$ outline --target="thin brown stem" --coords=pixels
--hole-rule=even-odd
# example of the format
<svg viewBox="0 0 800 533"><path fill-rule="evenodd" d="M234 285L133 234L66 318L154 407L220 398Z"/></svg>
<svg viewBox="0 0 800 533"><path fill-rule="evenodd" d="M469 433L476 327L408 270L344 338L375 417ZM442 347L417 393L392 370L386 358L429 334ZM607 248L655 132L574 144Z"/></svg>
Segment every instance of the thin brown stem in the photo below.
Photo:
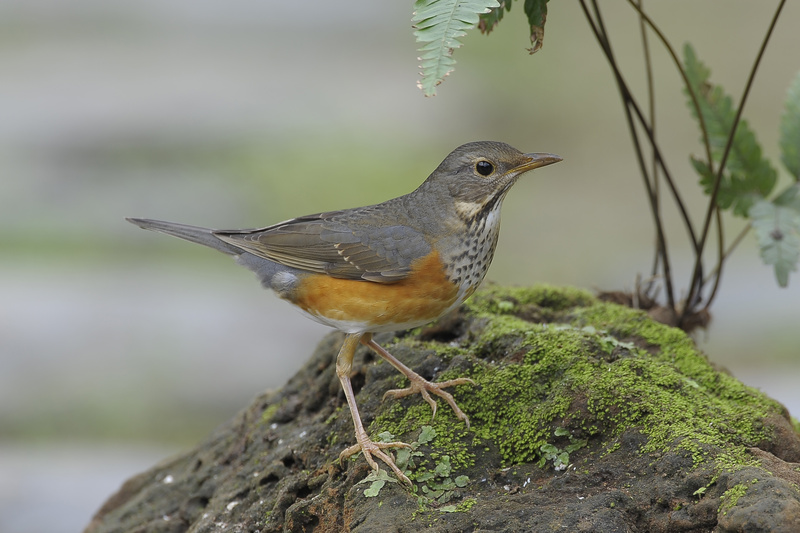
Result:
<svg viewBox="0 0 800 533"><path fill-rule="evenodd" d="M738 246L751 229L752 228L751 224L747 224L731 243L725 251L723 255L723 259L720 264L729 257ZM715 276L718 278L717 274L719 271L719 263L706 277L703 282L705 284L709 283L712 277ZM705 307L707 309L710 304L710 298Z"/></svg>
<svg viewBox="0 0 800 533"><path fill-rule="evenodd" d="M694 248L697 249L697 239L694 232L694 228L690 218L670 172L662 155L654 136L654 132L648 123L642 112L625 83L620 71L617 67L616 63L609 60L613 72L618 80L622 80L628 95L628 101L638 120L645 132L651 145L665 181L668 185ZM595 26L590 14L583 0L581 0L581 4L588 22L603 51L606 51L602 39L598 30Z"/></svg>
<svg viewBox="0 0 800 533"><path fill-rule="evenodd" d="M646 23L640 13L639 19L640 31L645 68L647 86L648 104L648 116L650 127L653 132L653 143L655 143L656 124L655 103L655 94L654 79ZM656 197L656 202L660 207L660 182L658 178L658 162L654 150L652 150L651 165L650 173L652 177L654 193ZM659 249L656 245L651 272L651 279L657 275L661 257ZM643 0L637 0L637 5L641 14ZM649 290L652 285L649 285L647 290Z"/></svg>
<svg viewBox="0 0 800 533"><path fill-rule="evenodd" d="M639 18L640 24L640 30L644 60L647 86L648 106L648 113L649 125L653 132L653 141L655 141L656 123L655 98L655 88L653 71L648 39L647 34L647 26L641 14ZM653 180L656 196L658 196L659 190L659 182L657 178L658 169L657 160L653 153L651 161L651 173ZM643 0L637 0L637 5L641 12Z"/></svg>
<svg viewBox="0 0 800 533"><path fill-rule="evenodd" d="M717 267L713 270L717 271L714 277L714 284L710 293L704 309L707 310L711 301L713 301L720 284L722 271L719 267L722 264L725 252L724 247L724 235L721 211L718 207L715 211L715 218L717 230L717 248L718 258ZM701 281L701 285L705 287L706 281L705 279Z"/></svg>
<svg viewBox="0 0 800 533"><path fill-rule="evenodd" d="M698 96L694 91L681 62L677 54L664 34L654 22L643 10L640 5L638 5L632 0L628 0L629 4L637 11L640 16L653 31L662 43L675 64L676 67L683 80L687 92L697 115L704 147L706 152L706 159L713 173L713 162L711 154L711 146L709 136L701 110Z"/></svg>
<svg viewBox="0 0 800 533"><path fill-rule="evenodd" d="M626 119L643 179L651 205L651 210L656 228L658 249L663 262L664 279L668 303L669 307L675 312L674 290L672 284L671 267L668 259L667 246L659 209L644 159L643 153L636 129L631 109L635 110L644 127L648 132L648 136L652 139L652 134L621 74L609 42L601 14L596 0L591 0L594 11L594 20L584 0L580 1L587 19L613 71L624 106ZM657 149L656 145L652 143L653 148Z"/></svg>

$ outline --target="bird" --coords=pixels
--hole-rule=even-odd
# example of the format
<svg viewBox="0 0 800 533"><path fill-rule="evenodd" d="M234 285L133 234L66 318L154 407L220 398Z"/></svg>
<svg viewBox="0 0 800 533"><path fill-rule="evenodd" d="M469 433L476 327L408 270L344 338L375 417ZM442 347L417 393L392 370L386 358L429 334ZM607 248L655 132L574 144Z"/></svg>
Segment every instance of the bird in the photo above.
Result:
<svg viewBox="0 0 800 533"><path fill-rule="evenodd" d="M415 191L378 204L302 216L257 229L218 230L158 220L135 218L125 219L144 229L157 231L218 250L234 257L237 263L253 271L264 286L314 320L345 333L344 340L336 358L335 369L352 417L356 443L340 452L341 462L360 451L373 471L381 470L375 458L386 464L400 481L410 486L410 480L397 466L389 449L409 447L408 443L372 441L361 420L351 381L353 359L358 345L365 345L409 379L409 387L387 391L383 398L397 398L420 393L436 415L437 403L432 395L443 399L469 428L469 419L446 388L475 384L470 378L459 378L437 383L426 380L378 344L373 337L375 333L408 329L425 325L456 309L477 289L487 273L498 242L501 206L510 188L525 172L561 161L561 157L548 153L524 153L503 142L480 141L463 144L452 151Z"/></svg>

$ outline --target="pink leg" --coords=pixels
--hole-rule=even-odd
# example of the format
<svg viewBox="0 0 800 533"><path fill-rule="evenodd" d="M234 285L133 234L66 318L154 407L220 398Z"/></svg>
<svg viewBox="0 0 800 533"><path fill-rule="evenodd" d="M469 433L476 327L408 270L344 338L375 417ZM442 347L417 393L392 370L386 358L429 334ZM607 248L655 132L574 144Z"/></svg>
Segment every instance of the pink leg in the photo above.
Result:
<svg viewBox="0 0 800 533"><path fill-rule="evenodd" d="M367 333L360 338L360 342L368 346L408 378L411 384L408 388L388 390L383 397L399 398L419 392L431 407L435 417L437 409L437 402L430 396L430 392L442 398L450 405L457 417L465 422L469 428L469 420L467 416L457 405L452 395L442 389L449 387L467 384L475 385L474 381L468 378L459 378L443 382L435 383L426 380L401 362L373 340L371 334Z"/></svg>
<svg viewBox="0 0 800 533"><path fill-rule="evenodd" d="M358 345L362 340L362 334L348 334L337 357L336 368L337 375L344 391L351 413L355 428L356 444L344 450L340 455L340 460L344 460L358 452L362 452L369 465L376 471L380 469L373 456L379 458L391 468L397 478L407 485L412 486L411 482L396 465L392 456L384 452L383 449L404 447L409 449L411 445L401 442L375 442L370 439L363 426L358 409L350 378L354 353Z"/></svg>

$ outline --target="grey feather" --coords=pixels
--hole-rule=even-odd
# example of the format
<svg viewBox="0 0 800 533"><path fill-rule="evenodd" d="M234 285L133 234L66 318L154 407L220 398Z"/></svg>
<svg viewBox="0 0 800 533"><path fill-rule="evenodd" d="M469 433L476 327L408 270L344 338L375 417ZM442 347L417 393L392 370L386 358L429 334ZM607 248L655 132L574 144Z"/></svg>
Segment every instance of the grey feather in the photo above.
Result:
<svg viewBox="0 0 800 533"><path fill-rule="evenodd" d="M430 252L431 247L421 232L395 219L388 226L385 217L375 216L380 204L356 210L336 211L301 217L256 230L228 231L214 231L216 237L253 254L288 266L310 272L324 273L333 277L387 283L393 283L406 277L411 271L412 263ZM401 210L396 216L402 216Z"/></svg>
<svg viewBox="0 0 800 533"><path fill-rule="evenodd" d="M157 220L133 218L126 218L126 220L144 229L161 232L170 235L192 242L213 248L224 253L235 256L241 254L244 250L223 241L216 237L211 229L200 227L176 223Z"/></svg>

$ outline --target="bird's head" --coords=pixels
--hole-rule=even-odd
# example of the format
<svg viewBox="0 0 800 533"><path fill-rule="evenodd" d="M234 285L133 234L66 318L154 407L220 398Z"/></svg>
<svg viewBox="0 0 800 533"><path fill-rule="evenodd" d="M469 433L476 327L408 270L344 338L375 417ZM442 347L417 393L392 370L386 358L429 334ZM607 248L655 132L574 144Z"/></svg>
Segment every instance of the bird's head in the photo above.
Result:
<svg viewBox="0 0 800 533"><path fill-rule="evenodd" d="M505 143L490 141L480 141L462 145L451 152L425 181L425 188L436 190L438 194L451 197L454 202L456 210L462 218L471 219L480 213L490 211L501 202L510 188L521 175L531 170L561 161L562 157L547 153L523 153Z"/></svg>

